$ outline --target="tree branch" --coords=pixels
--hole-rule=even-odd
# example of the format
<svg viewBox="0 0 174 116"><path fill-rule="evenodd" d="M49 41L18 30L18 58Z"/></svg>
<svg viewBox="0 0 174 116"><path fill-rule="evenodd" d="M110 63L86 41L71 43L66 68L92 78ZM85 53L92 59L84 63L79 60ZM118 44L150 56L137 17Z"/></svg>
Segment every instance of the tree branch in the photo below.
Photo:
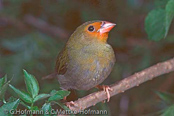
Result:
<svg viewBox="0 0 174 116"><path fill-rule="evenodd" d="M110 92L110 95L113 96L115 95L123 92L134 87L138 86L143 83L149 80L151 80L156 77L161 75L164 74L174 71L174 58L171 59L161 63L159 63L144 70L122 80L121 81L114 84L110 86L110 87L114 90ZM106 99L106 93L103 91L99 91L88 95L82 98L77 99L79 100L74 101L75 105L71 105L70 108L72 110L77 111L85 109L96 104L97 103L102 101Z"/></svg>
<svg viewBox="0 0 174 116"><path fill-rule="evenodd" d="M52 26L51 26L46 22L40 19L33 17L35 16L30 15L26 15L24 18L25 22L41 31L45 33L50 34L56 37L60 37L60 38L65 40L66 39L68 38L69 34L69 33L62 29L58 27Z"/></svg>
<svg viewBox="0 0 174 116"><path fill-rule="evenodd" d="M21 30L23 32L28 32L29 30L28 25L34 27L40 31L52 36L57 37L58 37L62 40L64 41L67 40L70 35L71 34L64 30L62 28L51 25L44 21L31 15L25 15L23 19L23 20L16 19L8 16L2 15L0 15L0 21L3 25L4 26L8 25L12 25L16 28ZM26 23L29 25L24 24Z"/></svg>
<svg viewBox="0 0 174 116"><path fill-rule="evenodd" d="M21 30L22 31L27 31L28 30L26 25L22 22L14 18L8 16L2 15L0 15L0 21L2 25L3 23L3 26L12 25L16 28ZM1 26L1 25L0 24L0 26Z"/></svg>

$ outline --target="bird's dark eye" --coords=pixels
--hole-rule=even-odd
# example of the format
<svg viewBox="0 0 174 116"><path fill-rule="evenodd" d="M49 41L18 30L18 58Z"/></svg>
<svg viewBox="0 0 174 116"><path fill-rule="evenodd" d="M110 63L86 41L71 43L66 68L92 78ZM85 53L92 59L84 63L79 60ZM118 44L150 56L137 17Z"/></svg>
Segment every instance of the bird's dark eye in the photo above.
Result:
<svg viewBox="0 0 174 116"><path fill-rule="evenodd" d="M89 26L88 29L88 31L93 32L95 30L94 26Z"/></svg>

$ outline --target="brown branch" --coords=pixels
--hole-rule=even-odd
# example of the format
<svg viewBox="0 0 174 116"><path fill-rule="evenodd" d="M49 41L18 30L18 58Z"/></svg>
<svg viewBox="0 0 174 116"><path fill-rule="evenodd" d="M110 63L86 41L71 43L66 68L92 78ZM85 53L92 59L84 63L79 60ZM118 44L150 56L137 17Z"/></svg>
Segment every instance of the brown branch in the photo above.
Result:
<svg viewBox="0 0 174 116"><path fill-rule="evenodd" d="M151 80L156 77L161 75L164 74L174 71L174 58L171 59L161 63L159 63L144 70L122 80L118 83L116 83L110 86L110 87L114 90L110 92L111 96L113 96L117 94L121 93L127 90L140 85L141 84L149 80ZM70 106L70 109L76 111L82 110L94 105L97 103L102 101L106 99L106 93L103 91L98 91L100 92L95 92L86 96L82 98L77 99L79 100L74 101L75 105Z"/></svg>
<svg viewBox="0 0 174 116"><path fill-rule="evenodd" d="M2 15L0 15L0 22L4 25L2 26L12 25L16 28L19 29L24 32L24 31L28 31L27 26L22 22L14 18L8 16Z"/></svg>
<svg viewBox="0 0 174 116"><path fill-rule="evenodd" d="M58 27L52 26L51 26L46 22L31 15L26 15L24 18L25 22L30 25L45 33L50 34L56 37L61 37L59 38L66 40L64 39L68 39L69 35L69 33L62 29Z"/></svg>
<svg viewBox="0 0 174 116"><path fill-rule="evenodd" d="M16 28L23 32L27 32L29 31L28 25L36 28L40 31L52 36L57 37L58 37L62 40L67 40L70 34L66 31L61 28L54 26L51 25L46 22L31 15L27 15L24 17L24 21L22 20L16 19L8 16L2 15L0 15L0 22L4 25L2 26L12 25ZM29 24L27 25L25 24Z"/></svg>

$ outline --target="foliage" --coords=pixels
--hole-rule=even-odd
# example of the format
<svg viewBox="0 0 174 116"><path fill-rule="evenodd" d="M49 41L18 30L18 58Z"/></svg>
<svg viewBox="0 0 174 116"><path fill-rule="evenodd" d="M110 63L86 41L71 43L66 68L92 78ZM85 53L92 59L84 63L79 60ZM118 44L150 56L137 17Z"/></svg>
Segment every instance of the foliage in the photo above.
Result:
<svg viewBox="0 0 174 116"><path fill-rule="evenodd" d="M157 94L164 102L168 104L168 106L163 110L162 111L162 115L160 116L173 116L174 114L174 104L173 106L174 102L174 94L172 94L164 92L160 92L156 91Z"/></svg>
<svg viewBox="0 0 174 116"><path fill-rule="evenodd" d="M166 92L162 92L156 91L156 94L165 102L170 105L174 103L174 95Z"/></svg>
<svg viewBox="0 0 174 116"><path fill-rule="evenodd" d="M158 41L164 38L166 38L167 35L172 21L174 17L174 0L166 0L162 1L158 0L156 3L157 8L151 11L150 11L145 20L145 29L148 35L148 38L151 40ZM162 92L156 91L156 94L161 98L163 102L167 104L168 107L164 110L162 110L162 116L170 116L174 115L174 105L173 107L174 101L174 94L171 94L166 92Z"/></svg>
<svg viewBox="0 0 174 116"><path fill-rule="evenodd" d="M4 100L4 96L8 86L8 83L11 81L7 82L7 76L5 75L4 77L0 79L0 100Z"/></svg>
<svg viewBox="0 0 174 116"><path fill-rule="evenodd" d="M10 101L4 104L0 107L0 112L2 116L5 116L7 115L10 116L8 115L12 116L9 114L9 110L13 110L11 109L15 110L16 110L16 109L18 106L20 102L20 100L18 99L14 101Z"/></svg>
<svg viewBox="0 0 174 116"><path fill-rule="evenodd" d="M170 26L171 23L174 17L174 0L169 0L166 5L165 8L165 9L160 7L160 8L155 9L150 12L149 13L146 18L145 21L145 29L148 35L148 38L151 40L158 41L167 36Z"/></svg>
<svg viewBox="0 0 174 116"><path fill-rule="evenodd" d="M174 105L171 106L164 110L164 113L160 116L173 116L174 114Z"/></svg>
<svg viewBox="0 0 174 116"><path fill-rule="evenodd" d="M53 103L53 102L59 105L63 108L66 108L66 111L68 108L64 105L59 103L59 101L70 94L70 92L68 91L58 90L60 91L53 90L49 93L51 94L41 93L39 95L39 86L38 82L34 76L30 74L25 70L23 70L25 79L26 89L27 87L27 92L23 91L20 90L16 88L10 84L9 85L10 82L11 81L7 82L7 78L6 76L2 78L1 77L0 84L0 90L1 101L2 99L4 103L0 108L0 114L3 116L8 115L6 114L11 115L11 113L14 113L10 110L16 111L14 110L18 108L18 105L22 105L27 108L25 109L31 110L34 114L34 110L39 110L39 109L44 111L44 116L47 114L47 116L51 116L51 103ZM4 97L6 89L7 89L8 85L10 86L9 87L17 94L19 98L13 98L13 101L11 100L7 102L6 102ZM35 106L35 103L40 100L46 99L46 98L48 99L43 105L42 107ZM3 92L2 90L3 88Z"/></svg>

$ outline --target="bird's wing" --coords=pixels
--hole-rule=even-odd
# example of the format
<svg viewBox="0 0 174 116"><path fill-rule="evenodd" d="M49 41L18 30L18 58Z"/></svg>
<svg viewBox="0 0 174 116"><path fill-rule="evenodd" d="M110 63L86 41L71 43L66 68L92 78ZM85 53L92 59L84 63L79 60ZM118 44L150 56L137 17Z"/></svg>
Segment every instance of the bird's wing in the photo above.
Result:
<svg viewBox="0 0 174 116"><path fill-rule="evenodd" d="M64 48L59 54L57 58L56 64L56 68L54 69L56 69L56 73L61 75L65 74L65 73L67 70L68 58L68 54L66 49Z"/></svg>
<svg viewBox="0 0 174 116"><path fill-rule="evenodd" d="M59 54L57 58L55 69L55 72L41 78L44 79L53 79L57 77L57 74L62 75L67 71L67 65L68 59L67 50L64 48Z"/></svg>

